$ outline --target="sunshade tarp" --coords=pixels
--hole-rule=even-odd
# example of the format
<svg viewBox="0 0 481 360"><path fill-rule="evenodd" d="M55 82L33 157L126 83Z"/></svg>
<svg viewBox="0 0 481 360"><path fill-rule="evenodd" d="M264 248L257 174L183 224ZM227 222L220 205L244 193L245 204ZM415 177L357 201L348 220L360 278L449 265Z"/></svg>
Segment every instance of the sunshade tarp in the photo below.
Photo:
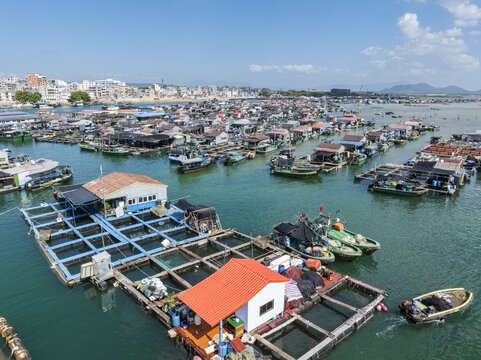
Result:
<svg viewBox="0 0 481 360"><path fill-rule="evenodd" d="M68 201L73 205L77 206L94 202L100 200L100 198L88 190L83 187L83 184L79 184L75 185L70 185L66 186L58 187L58 192Z"/></svg>

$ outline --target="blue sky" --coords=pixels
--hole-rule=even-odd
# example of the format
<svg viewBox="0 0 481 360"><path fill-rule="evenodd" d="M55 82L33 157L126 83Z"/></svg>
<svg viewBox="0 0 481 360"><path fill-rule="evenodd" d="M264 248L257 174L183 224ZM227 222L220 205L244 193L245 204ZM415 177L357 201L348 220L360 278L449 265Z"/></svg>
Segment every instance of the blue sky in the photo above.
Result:
<svg viewBox="0 0 481 360"><path fill-rule="evenodd" d="M262 0L226 1L203 0L159 1L85 0L80 2L50 0L42 2L29 0L2 2L0 75L18 74L23 76L32 72L44 73L49 77L69 80L96 79L111 77L129 82L161 82L180 84L227 84L277 88L309 88L321 89L336 85L373 89L387 84L425 82L436 86L457 85L470 89L481 89L481 0L325 0L303 1Z"/></svg>

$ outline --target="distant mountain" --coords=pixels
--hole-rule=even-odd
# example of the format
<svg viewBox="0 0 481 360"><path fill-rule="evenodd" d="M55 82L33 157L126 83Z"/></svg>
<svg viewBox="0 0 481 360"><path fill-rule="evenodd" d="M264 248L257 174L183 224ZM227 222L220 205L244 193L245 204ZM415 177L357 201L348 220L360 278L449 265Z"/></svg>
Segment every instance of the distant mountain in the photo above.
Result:
<svg viewBox="0 0 481 360"><path fill-rule="evenodd" d="M377 92L381 93L402 94L428 94L451 95L481 95L481 90L475 91L471 91L455 86L450 86L438 88L425 83L420 83L416 84L402 85L397 85L390 88L384 89Z"/></svg>

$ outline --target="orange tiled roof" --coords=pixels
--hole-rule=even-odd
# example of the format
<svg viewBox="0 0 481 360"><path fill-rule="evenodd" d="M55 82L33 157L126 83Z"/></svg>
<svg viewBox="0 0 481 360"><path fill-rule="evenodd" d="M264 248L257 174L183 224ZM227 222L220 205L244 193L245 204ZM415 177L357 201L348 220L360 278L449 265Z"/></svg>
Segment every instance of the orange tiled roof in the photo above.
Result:
<svg viewBox="0 0 481 360"><path fill-rule="evenodd" d="M272 282L285 282L289 281L287 278L270 269L253 259L238 259L234 258L213 274L204 280L179 295L178 298L194 311L206 322L211 326L214 326L243 306L268 284Z"/></svg>
<svg viewBox="0 0 481 360"><path fill-rule="evenodd" d="M83 185L84 188L101 198L107 197L111 194L123 189L133 184L138 183L168 186L156 180L143 175L131 174L118 172L114 172L95 180L89 182Z"/></svg>

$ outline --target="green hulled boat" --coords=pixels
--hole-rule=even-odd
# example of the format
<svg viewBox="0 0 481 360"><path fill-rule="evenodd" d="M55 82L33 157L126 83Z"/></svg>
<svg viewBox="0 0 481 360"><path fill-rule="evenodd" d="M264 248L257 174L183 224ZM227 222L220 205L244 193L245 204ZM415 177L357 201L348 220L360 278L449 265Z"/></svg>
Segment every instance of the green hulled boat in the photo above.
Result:
<svg viewBox="0 0 481 360"><path fill-rule="evenodd" d="M32 140L32 134L29 132L14 130L10 131L0 132L0 140L7 141L17 141Z"/></svg>
<svg viewBox="0 0 481 360"><path fill-rule="evenodd" d="M223 164L227 166L231 166L233 165L241 162L247 160L247 154L243 153L231 152L223 159Z"/></svg>
<svg viewBox="0 0 481 360"><path fill-rule="evenodd" d="M177 171L181 174L187 174L191 173L198 172L205 170L212 164L212 160L210 158L206 159L203 159L199 157L197 158L181 160L179 166L178 164Z"/></svg>
<svg viewBox="0 0 481 360"><path fill-rule="evenodd" d="M278 149L278 145L274 144L267 144L269 145L264 145L257 148L256 151L257 154L265 154L273 152L277 150Z"/></svg>
<svg viewBox="0 0 481 360"><path fill-rule="evenodd" d="M271 174L288 177L303 178L303 179L310 178L317 175L318 172L316 170L312 170L306 171L296 170L293 168L272 168L271 170Z"/></svg>
<svg viewBox="0 0 481 360"><path fill-rule="evenodd" d="M312 254L308 254L304 252L297 250L293 244L289 244L291 245L284 245L286 249L287 249L297 254L306 259L313 259L320 260L322 264L323 263L330 263L335 261L336 260L336 256L333 252L328 249L324 247L322 251L322 256L316 256ZM312 248L317 247L316 245Z"/></svg>
<svg viewBox="0 0 481 360"><path fill-rule="evenodd" d="M274 232L270 238L278 245L284 246L287 249L307 259L316 259L321 261L321 263L325 263L334 262L336 258L334 254L328 247L318 243L319 236L312 231L312 229L303 222L298 223L300 224L295 225L291 223L283 223L279 224L274 227Z"/></svg>
<svg viewBox="0 0 481 360"><path fill-rule="evenodd" d="M356 234L350 231L345 229L341 231L337 230L330 226L327 230L327 237L333 239L337 240L345 244L352 245L361 250L365 255L370 255L377 250L380 249L380 244L376 241L372 239L364 237L360 234Z"/></svg>
<svg viewBox="0 0 481 360"><path fill-rule="evenodd" d="M98 147L86 142L83 142L78 144L81 150L86 151L97 152L99 150Z"/></svg>
<svg viewBox="0 0 481 360"><path fill-rule="evenodd" d="M330 251L335 255L336 259L352 262L364 253L357 247L348 243L344 243L334 238L326 237L325 240L327 243Z"/></svg>
<svg viewBox="0 0 481 360"><path fill-rule="evenodd" d="M368 189L374 192L379 192L409 197L419 197L424 195L428 193L428 189L421 186L417 186L403 183L389 182L376 182L370 185L369 185Z"/></svg>
<svg viewBox="0 0 481 360"><path fill-rule="evenodd" d="M367 155L362 153L358 153L360 154L354 154L350 161L350 165L359 165L363 164L366 160L367 159Z"/></svg>
<svg viewBox="0 0 481 360"><path fill-rule="evenodd" d="M379 143L378 146L378 150L379 152L383 152L387 151L390 147L388 143Z"/></svg>
<svg viewBox="0 0 481 360"><path fill-rule="evenodd" d="M396 139L389 139L389 141L396 145L401 145L406 143L406 140L404 139L398 138L394 138Z"/></svg>
<svg viewBox="0 0 481 360"><path fill-rule="evenodd" d="M104 145L101 150L103 154L109 155L120 156L125 156L129 154L131 152L128 149L120 146L110 145Z"/></svg>

